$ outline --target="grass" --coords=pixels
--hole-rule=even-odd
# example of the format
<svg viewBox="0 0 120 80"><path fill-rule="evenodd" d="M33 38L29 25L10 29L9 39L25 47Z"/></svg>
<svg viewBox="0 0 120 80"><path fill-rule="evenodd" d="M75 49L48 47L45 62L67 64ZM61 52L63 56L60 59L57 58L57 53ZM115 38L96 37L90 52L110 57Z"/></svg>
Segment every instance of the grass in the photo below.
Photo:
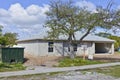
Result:
<svg viewBox="0 0 120 80"><path fill-rule="evenodd" d="M74 58L76 59L65 58L59 61L58 66L59 67L63 67L76 66L88 65L93 64L97 64L104 63L100 61L88 60L84 60L78 57Z"/></svg>
<svg viewBox="0 0 120 80"><path fill-rule="evenodd" d="M12 80L13 79L13 80L19 80L20 79L20 80L23 80L24 79L24 80L46 80L46 77L49 76L50 73L30 74L30 75L22 75L22 76L1 77L0 80L4 80L5 79L5 80L9 80L10 79ZM36 79L37 78L37 79ZM38 79L39 78L39 79Z"/></svg>
<svg viewBox="0 0 120 80"><path fill-rule="evenodd" d="M113 67L109 67L99 68L87 70L85 71L96 72L101 73L115 77L118 77L116 78L120 77L120 66L111 66Z"/></svg>
<svg viewBox="0 0 120 80"><path fill-rule="evenodd" d="M119 54L120 54L120 51L116 52Z"/></svg>
<svg viewBox="0 0 120 80"><path fill-rule="evenodd" d="M24 70L26 68L20 63L9 64L7 63L0 63L0 72L13 71Z"/></svg>

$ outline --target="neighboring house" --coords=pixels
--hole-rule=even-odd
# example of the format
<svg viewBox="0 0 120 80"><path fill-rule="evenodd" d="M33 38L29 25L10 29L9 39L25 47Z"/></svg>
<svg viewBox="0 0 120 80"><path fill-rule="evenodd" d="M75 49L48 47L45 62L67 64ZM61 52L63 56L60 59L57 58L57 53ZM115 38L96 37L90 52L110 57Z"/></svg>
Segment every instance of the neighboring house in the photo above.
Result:
<svg viewBox="0 0 120 80"><path fill-rule="evenodd" d="M25 47L25 53L27 53L31 54L35 56L48 56L52 55L53 57L53 55L57 56L66 55L69 53L68 43L67 39L52 40L48 40L40 38L30 38L32 39L28 39L20 40L17 42L19 46L21 46ZM113 54L114 52L114 40L109 39L101 37L94 35L89 34L89 35L84 38L82 43L78 44L75 44L74 47L74 51L76 51L76 54L79 55L83 54L85 52L85 54ZM79 43L79 40L81 36L77 37L77 39ZM84 52L83 46L85 49L85 50Z"/></svg>

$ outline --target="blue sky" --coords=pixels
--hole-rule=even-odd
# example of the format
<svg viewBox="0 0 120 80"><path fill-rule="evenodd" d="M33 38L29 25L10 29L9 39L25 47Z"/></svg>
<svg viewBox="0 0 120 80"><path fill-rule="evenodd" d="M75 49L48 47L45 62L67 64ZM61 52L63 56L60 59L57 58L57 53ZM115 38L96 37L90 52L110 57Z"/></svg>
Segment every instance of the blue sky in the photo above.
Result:
<svg viewBox="0 0 120 80"><path fill-rule="evenodd" d="M31 4L35 4L41 6L44 4L48 4L51 0L0 0L0 3L3 3L1 4L0 5L0 8L8 9L11 5L12 4L19 3L25 8L31 5ZM110 1L112 0L85 0L91 2L96 5L106 6L106 4ZM118 0L113 0L115 6L116 6L120 5L120 1ZM79 1L83 1L81 0L75 0L75 2Z"/></svg>
<svg viewBox="0 0 120 80"><path fill-rule="evenodd" d="M49 11L49 5L48 5L51 0L0 0L0 24L4 26L3 30L4 34L6 32L15 32L19 34L19 38L23 38L34 35L44 35L42 36L46 35L46 31L43 27L44 24L46 19L46 15L44 14L48 9ZM112 0L74 0L74 2L78 4L80 6L88 6L90 10L94 10L96 6L101 6L106 7L107 3ZM117 8L119 7L120 9L120 1L118 0L113 0L114 2L113 8Z"/></svg>

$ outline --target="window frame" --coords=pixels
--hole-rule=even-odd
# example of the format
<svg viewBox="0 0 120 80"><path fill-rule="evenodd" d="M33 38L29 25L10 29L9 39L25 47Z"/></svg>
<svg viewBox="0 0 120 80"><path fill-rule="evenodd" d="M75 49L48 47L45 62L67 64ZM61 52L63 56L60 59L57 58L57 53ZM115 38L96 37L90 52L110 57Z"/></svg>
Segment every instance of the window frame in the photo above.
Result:
<svg viewBox="0 0 120 80"><path fill-rule="evenodd" d="M54 42L48 42L48 52L54 52Z"/></svg>

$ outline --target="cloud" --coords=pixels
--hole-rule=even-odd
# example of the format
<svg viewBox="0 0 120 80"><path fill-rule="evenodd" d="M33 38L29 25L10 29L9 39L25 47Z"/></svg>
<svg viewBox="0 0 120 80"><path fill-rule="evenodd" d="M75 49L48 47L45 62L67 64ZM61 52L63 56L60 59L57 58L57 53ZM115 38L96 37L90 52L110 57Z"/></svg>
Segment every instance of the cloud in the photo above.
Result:
<svg viewBox="0 0 120 80"><path fill-rule="evenodd" d="M14 4L13 4L8 8L10 9L6 10L2 8L0 8L0 24L4 26L3 31L6 32L15 32L19 34L21 38L24 37L33 35L38 34L42 34L41 36L46 34L46 31L44 27L43 29L44 22L45 24L46 17L45 12L49 10L49 5L38 6L38 5L33 4L29 6L26 8L25 8L18 3ZM80 7L86 7L86 9L91 11L95 11L96 7L93 3L85 1L79 1L81 2L77 2L76 5Z"/></svg>
<svg viewBox="0 0 120 80"><path fill-rule="evenodd" d="M46 19L46 17L45 12L49 10L49 6L48 5L44 5L41 7L37 5L31 5L26 8L22 7L21 4L17 3L16 4L12 4L8 10L2 9L1 7L0 12L0 24L4 26L4 29L2 29L6 32L17 32L21 34L22 33L28 34L28 36L32 34L33 33L41 33L39 32L43 33L44 32L40 30L43 30L43 25Z"/></svg>
<svg viewBox="0 0 120 80"><path fill-rule="evenodd" d="M95 12L96 10L96 6L92 3L84 0L82 1L76 2L76 5L82 8L84 8L88 10L89 11Z"/></svg>

